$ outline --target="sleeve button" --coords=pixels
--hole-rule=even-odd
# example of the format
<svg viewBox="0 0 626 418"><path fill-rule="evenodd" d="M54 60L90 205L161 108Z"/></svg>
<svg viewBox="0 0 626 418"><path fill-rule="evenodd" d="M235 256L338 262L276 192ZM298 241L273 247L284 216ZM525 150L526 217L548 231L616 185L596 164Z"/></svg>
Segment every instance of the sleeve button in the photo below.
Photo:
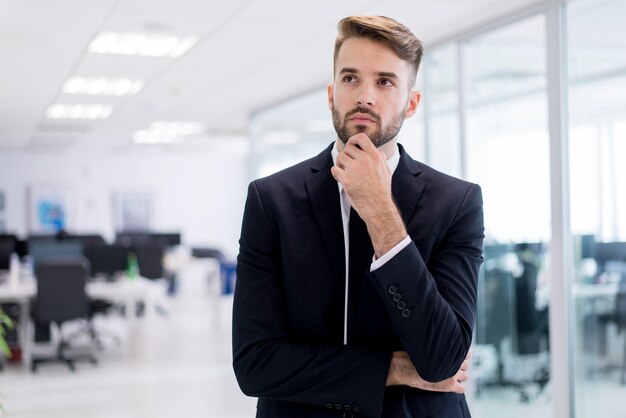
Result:
<svg viewBox="0 0 626 418"><path fill-rule="evenodd" d="M403 311L406 307L406 303L404 301L399 301L396 306L398 310Z"/></svg>
<svg viewBox="0 0 626 418"><path fill-rule="evenodd" d="M334 405L335 409L340 410L341 410L343 406L340 404L338 403Z"/></svg>
<svg viewBox="0 0 626 418"><path fill-rule="evenodd" d="M358 413L359 413L361 409L359 405L358 404L354 404L356 405L353 405L352 410L353 412Z"/></svg>
<svg viewBox="0 0 626 418"><path fill-rule="evenodd" d="M392 295L396 294L398 290L394 285L390 285L387 290L388 290L388 293Z"/></svg>
<svg viewBox="0 0 626 418"><path fill-rule="evenodd" d="M411 316L411 310L407 308L402 310L401 315L403 318L407 318Z"/></svg>
<svg viewBox="0 0 626 418"><path fill-rule="evenodd" d="M394 302L399 302L402 298L402 294L400 293L395 293L392 298Z"/></svg>
<svg viewBox="0 0 626 418"><path fill-rule="evenodd" d="M324 406L329 409L332 409L333 407L334 406L330 403L326 403Z"/></svg>

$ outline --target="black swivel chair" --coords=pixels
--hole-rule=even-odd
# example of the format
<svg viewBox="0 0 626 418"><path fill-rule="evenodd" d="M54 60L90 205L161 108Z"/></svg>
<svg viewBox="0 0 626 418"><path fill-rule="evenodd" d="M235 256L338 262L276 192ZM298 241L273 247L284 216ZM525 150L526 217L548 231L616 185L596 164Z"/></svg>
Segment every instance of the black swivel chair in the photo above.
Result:
<svg viewBox="0 0 626 418"><path fill-rule="evenodd" d="M139 268L139 274L143 277L152 280L165 280L168 284L168 288L171 286L172 276L165 271L164 264L165 248L162 242L156 242L152 242L138 245L131 247L130 251L135 254ZM162 315L167 315L167 311L162 305L158 304L155 307L157 312ZM144 308L140 307L140 312Z"/></svg>
<svg viewBox="0 0 626 418"><path fill-rule="evenodd" d="M548 323L548 309L540 311L536 307L536 297L538 270L534 262L527 260L523 252L518 253L523 270L521 276L515 279L515 327L513 337L513 349L514 355L521 359L526 358L530 360L548 349L549 336ZM537 364L531 361L531 366L536 367L532 372L532 379L510 382L512 386L519 388L521 402L528 402L531 398L527 385L538 385L538 394L542 393L550 379L549 364ZM527 251L526 247L522 247L522 251Z"/></svg>
<svg viewBox="0 0 626 418"><path fill-rule="evenodd" d="M626 385L626 262L613 262L613 268L621 273L621 278L618 290L615 299L615 303L613 312L606 314L599 315L599 321L602 323L607 323L612 322L616 324L618 333L621 334L624 341L623 358L623 362L621 368L620 382L622 385Z"/></svg>
<svg viewBox="0 0 626 418"><path fill-rule="evenodd" d="M66 354L69 343L63 336L62 329L62 324L70 320L87 318L89 313L89 301L85 291L85 286L89 271L88 261L83 257L62 257L45 260L38 264L35 271L38 289L36 300L33 307L32 314L34 321L38 323L54 323L58 326L60 338L55 357L37 357L32 360L31 368L34 373L39 364L53 362L64 362L73 372L75 369L74 363L83 359L96 365L96 359L90 355L82 356Z"/></svg>
<svg viewBox="0 0 626 418"><path fill-rule="evenodd" d="M152 280L165 278L164 262L165 248L159 243L152 242L131 247L131 251L136 255L139 268L139 272L141 276Z"/></svg>
<svg viewBox="0 0 626 418"><path fill-rule="evenodd" d="M626 277L623 277L621 282L620 289L617 294L616 298L615 309L615 315L614 319L617 325L618 332L622 334L624 341L624 350L623 354L624 356L622 365L620 381L622 385L626 385Z"/></svg>

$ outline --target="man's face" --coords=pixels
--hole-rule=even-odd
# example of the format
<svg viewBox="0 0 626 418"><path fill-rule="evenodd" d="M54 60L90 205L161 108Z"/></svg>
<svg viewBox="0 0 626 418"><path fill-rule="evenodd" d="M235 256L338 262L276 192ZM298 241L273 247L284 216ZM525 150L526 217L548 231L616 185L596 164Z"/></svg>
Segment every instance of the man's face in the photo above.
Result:
<svg viewBox="0 0 626 418"><path fill-rule="evenodd" d="M415 113L419 99L419 93L409 91L410 64L398 57L392 49L382 43L365 38L353 37L345 40L339 51L335 64L335 75L334 84L328 86L328 98L334 126L340 140L345 144L351 136L363 132L370 138L377 148L396 138L405 118L410 117Z"/></svg>

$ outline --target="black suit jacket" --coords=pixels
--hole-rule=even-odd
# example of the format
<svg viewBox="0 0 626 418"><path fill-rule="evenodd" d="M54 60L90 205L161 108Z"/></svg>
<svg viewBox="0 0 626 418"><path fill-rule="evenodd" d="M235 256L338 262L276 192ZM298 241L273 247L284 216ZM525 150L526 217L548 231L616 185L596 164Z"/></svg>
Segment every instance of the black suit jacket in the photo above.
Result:
<svg viewBox="0 0 626 418"><path fill-rule="evenodd" d="M348 345L343 345L343 322L345 271L344 241L338 187L330 171L332 165L331 146L317 156L266 178L252 182L249 187L241 233L233 316L233 368L244 394L259 397L256 417L340 417L344 414L369 417L470 417L464 397L456 394L428 392L402 386L385 388L392 351L407 351L419 374L428 381L441 381L456 374L470 347L475 319L478 269L482 261L483 219L481 191L478 186L443 174L410 158L400 145L400 161L392 179L392 192L413 242L379 269L367 274L358 293L350 303ZM406 305L401 311L391 293L399 293Z"/></svg>

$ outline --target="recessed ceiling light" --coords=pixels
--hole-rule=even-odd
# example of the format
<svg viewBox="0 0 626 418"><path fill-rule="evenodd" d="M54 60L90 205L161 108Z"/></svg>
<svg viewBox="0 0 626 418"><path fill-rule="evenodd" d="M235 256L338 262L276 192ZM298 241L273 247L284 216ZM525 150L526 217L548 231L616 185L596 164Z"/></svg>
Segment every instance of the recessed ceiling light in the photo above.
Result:
<svg viewBox="0 0 626 418"><path fill-rule="evenodd" d="M189 136L202 134L206 129L205 124L198 122L164 121L156 121L151 124L148 129L143 129L136 132L133 136L133 142L140 144L163 144L180 142L184 137Z"/></svg>
<svg viewBox="0 0 626 418"><path fill-rule="evenodd" d="M182 140L182 136L178 135L160 132L151 131L147 129L143 129L136 132L133 136L133 142L140 144L167 144L180 142Z"/></svg>
<svg viewBox="0 0 626 418"><path fill-rule="evenodd" d="M91 120L108 118L112 112L112 106L108 105L101 105L97 104L95 105L73 104L56 104L49 107L46 113L46 116L51 119L86 119Z"/></svg>
<svg viewBox="0 0 626 418"><path fill-rule="evenodd" d="M83 77L73 77L64 83L63 88L63 93L68 94L104 95L122 96L125 95L136 95L143 87L144 82L141 80L133 80L126 78Z"/></svg>
<svg viewBox="0 0 626 418"><path fill-rule="evenodd" d="M180 135L184 136L191 135L196 135L200 134L206 130L206 126L202 123L198 122L165 121L164 121L156 121L151 124L149 128L151 131L168 133Z"/></svg>
<svg viewBox="0 0 626 418"><path fill-rule="evenodd" d="M101 32L91 42L88 48L89 52L100 54L117 54L135 56L166 57L179 57L185 53L198 41L197 37L190 36L186 37L179 37L171 35L159 34Z"/></svg>
<svg viewBox="0 0 626 418"><path fill-rule="evenodd" d="M266 144L271 145L284 145L297 143L300 139L300 135L296 131L286 130L281 131L271 131L267 133L263 136L263 140Z"/></svg>

